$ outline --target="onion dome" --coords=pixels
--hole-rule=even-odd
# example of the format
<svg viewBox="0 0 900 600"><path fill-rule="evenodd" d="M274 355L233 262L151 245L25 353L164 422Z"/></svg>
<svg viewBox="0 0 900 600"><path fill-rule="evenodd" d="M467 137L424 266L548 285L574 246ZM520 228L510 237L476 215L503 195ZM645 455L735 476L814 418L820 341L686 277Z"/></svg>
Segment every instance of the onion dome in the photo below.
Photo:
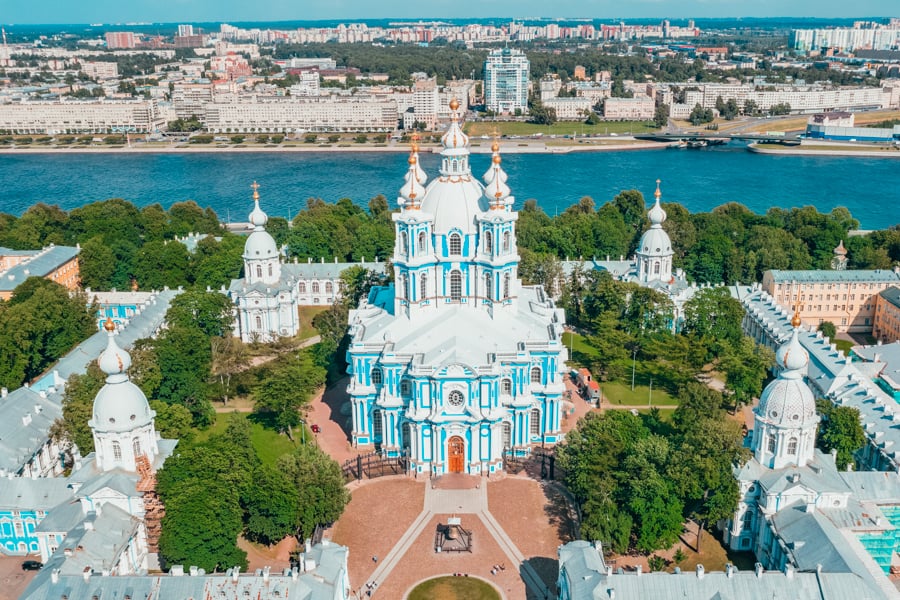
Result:
<svg viewBox="0 0 900 600"><path fill-rule="evenodd" d="M415 172L418 183L424 186L427 181L427 174L422 168L419 159L419 144L418 146L419 134L415 131L411 137L412 141L411 148L411 155L416 158Z"/></svg>
<svg viewBox="0 0 900 600"><path fill-rule="evenodd" d="M460 106L459 101L454 98L450 101L449 106L451 113L451 123L441 140L444 151L441 153L447 155L449 151L463 151L468 155L468 148L469 140L468 136L464 133L459 125L459 113L457 112Z"/></svg>
<svg viewBox="0 0 900 600"><path fill-rule="evenodd" d="M637 252L643 255L652 256L670 256L673 252L671 246L671 241L668 235L662 227L662 223L666 220L666 214L660 204L661 193L659 188L660 180L657 180L657 188L655 192L655 203L648 213L648 217L651 223L651 227L643 234L638 245Z"/></svg>
<svg viewBox="0 0 900 600"><path fill-rule="evenodd" d="M492 159L491 171L493 172L489 179L486 177L485 195L488 199L491 210L500 210L505 208L507 199L511 193L510 189L505 182L507 178L501 166L502 159L498 153L495 153Z"/></svg>
<svg viewBox="0 0 900 600"><path fill-rule="evenodd" d="M838 256L846 256L848 252L847 251L843 244L843 240L841 240L839 244L833 251L834 254Z"/></svg>
<svg viewBox="0 0 900 600"><path fill-rule="evenodd" d="M760 417L769 423L786 427L804 427L817 421L815 399L811 390L803 380L803 372L809 361L809 355L798 340L801 322L799 315L796 312L792 320L793 330L791 339L779 348L776 354L776 360L782 368L776 379L763 390L756 412Z"/></svg>
<svg viewBox="0 0 900 600"><path fill-rule="evenodd" d="M418 162L416 155L412 152L408 160L409 165L409 169L405 177L406 183L401 187L399 202L404 209L416 210L420 208L422 199L425 194L425 190L420 182L417 174Z"/></svg>
<svg viewBox="0 0 900 600"><path fill-rule="evenodd" d="M146 397L139 387L129 380L127 369L132 365L129 353L119 347L115 340L115 325L110 318L103 325L109 336L107 346L98 359L98 366L107 374L106 383L94 399L93 416L88 425L95 431L128 431L150 424L155 414L150 408Z"/></svg>
<svg viewBox="0 0 900 600"><path fill-rule="evenodd" d="M660 205L661 192L659 187L662 180L656 179L657 187L654 194L655 198L655 203L648 213L648 217L653 227L660 227L665 220L667 215Z"/></svg>
<svg viewBox="0 0 900 600"><path fill-rule="evenodd" d="M269 233L265 231L264 227L268 220L267 214L260 208L258 190L259 186L255 181L251 186L253 190L254 209L248 217L251 224L254 225L254 231L249 235L245 244L245 248L243 256L244 259L267 259L279 256L276 242Z"/></svg>

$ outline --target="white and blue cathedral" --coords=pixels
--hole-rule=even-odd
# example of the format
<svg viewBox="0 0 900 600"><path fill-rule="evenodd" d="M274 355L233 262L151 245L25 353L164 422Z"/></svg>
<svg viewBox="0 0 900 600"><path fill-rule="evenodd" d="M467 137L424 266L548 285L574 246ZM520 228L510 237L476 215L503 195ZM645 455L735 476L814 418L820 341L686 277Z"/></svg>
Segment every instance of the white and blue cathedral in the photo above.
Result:
<svg viewBox="0 0 900 600"><path fill-rule="evenodd" d="M442 140L440 176L425 187L426 175L418 161L418 147L413 143L407 174L398 199L401 211L395 214L394 285L374 288L349 318L351 340L348 350L349 392L352 410L352 441L356 447L377 449L387 456L408 455L411 472L438 475L452 472L487 474L502 470L504 455L526 455L536 445L560 442L566 351L561 339L565 316L540 286L523 286L517 274L516 214L497 144L493 146L492 162L481 182L471 175L468 140L459 125L458 102L450 102L452 121Z"/></svg>

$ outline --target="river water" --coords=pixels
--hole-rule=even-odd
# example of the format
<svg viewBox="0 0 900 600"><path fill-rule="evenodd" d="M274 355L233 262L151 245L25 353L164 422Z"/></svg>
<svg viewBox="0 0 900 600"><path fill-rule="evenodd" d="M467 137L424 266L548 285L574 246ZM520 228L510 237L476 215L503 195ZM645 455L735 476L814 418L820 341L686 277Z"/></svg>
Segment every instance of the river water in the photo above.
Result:
<svg viewBox="0 0 900 600"><path fill-rule="evenodd" d="M663 202L680 202L691 212L707 211L728 201L740 202L759 214L770 208L812 205L824 213L840 205L848 208L864 229L880 229L900 223L900 160L856 157L775 156L751 153L738 144L699 150L654 150L555 154L505 154L502 161L518 206L533 197L550 216L589 195L600 205L625 189L638 189L651 199L657 177L662 180ZM0 200L0 211L19 215L36 201L57 204L66 210L97 200L114 197L126 198L139 206L157 202L165 206L188 198L212 207L223 219L244 220L251 207L251 181L258 180L264 209L271 215L290 217L305 206L307 197L320 197L330 202L345 197L362 204L383 193L393 205L407 167L405 153L353 152L278 152L236 153L137 154L98 153L0 154L0 185L5 192ZM489 167L489 154L471 156L472 171L479 176ZM437 176L438 155L423 154L421 161L430 178Z"/></svg>

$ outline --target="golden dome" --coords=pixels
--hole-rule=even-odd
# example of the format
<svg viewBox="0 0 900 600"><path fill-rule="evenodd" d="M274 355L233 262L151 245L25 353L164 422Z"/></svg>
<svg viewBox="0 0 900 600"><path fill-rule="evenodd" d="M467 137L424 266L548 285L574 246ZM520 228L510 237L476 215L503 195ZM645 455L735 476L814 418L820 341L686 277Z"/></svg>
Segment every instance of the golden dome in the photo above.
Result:
<svg viewBox="0 0 900 600"><path fill-rule="evenodd" d="M492 161L495 165L499 165L502 161L502 159L500 155L494 155L492 159Z"/></svg>
<svg viewBox="0 0 900 600"><path fill-rule="evenodd" d="M410 156L408 159L408 164L412 165L416 164L416 157L414 156Z"/></svg>
<svg viewBox="0 0 900 600"><path fill-rule="evenodd" d="M799 307L798 306L791 320L791 325L795 328L801 327L802 321L800 315Z"/></svg>
<svg viewBox="0 0 900 600"><path fill-rule="evenodd" d="M116 326L114 322L111 318L112 317L107 317L106 321L105 321L103 326L104 328L107 332L111 332L115 331L116 327Z"/></svg>
<svg viewBox="0 0 900 600"><path fill-rule="evenodd" d="M453 111L459 110L458 109L460 105L459 101L455 98L454 98L450 100L449 104L449 108Z"/></svg>
<svg viewBox="0 0 900 600"><path fill-rule="evenodd" d="M491 151L495 153L500 151L500 147L499 143L495 140L492 145L491 147Z"/></svg>

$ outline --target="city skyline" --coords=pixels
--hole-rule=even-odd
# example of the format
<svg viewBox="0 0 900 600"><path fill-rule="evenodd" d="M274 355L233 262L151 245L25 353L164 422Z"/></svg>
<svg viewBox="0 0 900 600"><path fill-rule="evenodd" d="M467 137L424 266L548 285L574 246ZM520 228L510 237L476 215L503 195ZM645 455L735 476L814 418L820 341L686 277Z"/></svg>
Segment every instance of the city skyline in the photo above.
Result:
<svg viewBox="0 0 900 600"><path fill-rule="evenodd" d="M288 0L272 0L264 5L251 5L235 0L223 0L219 2L184 0L138 0L124 5L114 0L95 0L75 4L59 0L48 0L40 3L16 3L4 12L4 22L12 24L155 22L275 21L284 20L355 20L385 18L409 19L452 18L495 18L561 17L607 19L666 18L811 17L826 18L890 16L896 12L896 5L890 0L871 0L850 4L836 0L800 0L786 4L775 0L760 0L751 6L734 0L638 0L625 7L612 0L562 0L553 6L553 14L547 14L547 5L536 0L490 0L476 4L446 0L435 0L424 7L413 3L390 0L375 4L358 0L337 0L300 9Z"/></svg>

